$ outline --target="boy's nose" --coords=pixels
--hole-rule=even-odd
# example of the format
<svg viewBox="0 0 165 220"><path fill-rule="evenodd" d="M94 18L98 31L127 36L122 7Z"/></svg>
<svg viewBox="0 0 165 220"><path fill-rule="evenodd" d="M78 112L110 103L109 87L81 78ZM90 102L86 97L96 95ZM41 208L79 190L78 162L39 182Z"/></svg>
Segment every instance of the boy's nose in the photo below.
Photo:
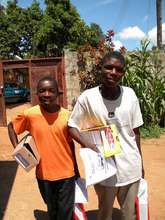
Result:
<svg viewBox="0 0 165 220"><path fill-rule="evenodd" d="M114 75L116 73L116 69L117 68L113 67L112 72Z"/></svg>
<svg viewBox="0 0 165 220"><path fill-rule="evenodd" d="M45 91L44 95L47 96L51 95L50 94L49 91Z"/></svg>

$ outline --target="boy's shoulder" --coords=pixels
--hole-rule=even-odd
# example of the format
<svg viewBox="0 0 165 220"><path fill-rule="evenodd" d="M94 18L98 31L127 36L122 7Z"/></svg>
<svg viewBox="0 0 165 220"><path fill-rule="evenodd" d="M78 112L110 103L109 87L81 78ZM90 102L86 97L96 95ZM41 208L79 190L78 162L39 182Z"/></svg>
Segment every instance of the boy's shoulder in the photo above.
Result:
<svg viewBox="0 0 165 220"><path fill-rule="evenodd" d="M87 97L95 95L97 95L99 90L99 86L97 86L86 90L81 93L80 97Z"/></svg>
<svg viewBox="0 0 165 220"><path fill-rule="evenodd" d="M123 86L119 86L123 89L124 92L130 92L134 93L134 91L131 87L125 86L121 85Z"/></svg>
<svg viewBox="0 0 165 220"><path fill-rule="evenodd" d="M60 112L66 114L70 114L70 111L67 109L63 107L61 107Z"/></svg>
<svg viewBox="0 0 165 220"><path fill-rule="evenodd" d="M121 86L122 94L128 97L128 98L131 97L129 98L134 97L135 99L136 96L135 91L130 87L125 86Z"/></svg>
<svg viewBox="0 0 165 220"><path fill-rule="evenodd" d="M40 112L40 106L38 105L34 105L36 106L33 106L29 108L24 110L24 114L26 115L38 113Z"/></svg>
<svg viewBox="0 0 165 220"><path fill-rule="evenodd" d="M61 107L59 114L61 117L70 117L71 111L70 111L67 109L63 107Z"/></svg>

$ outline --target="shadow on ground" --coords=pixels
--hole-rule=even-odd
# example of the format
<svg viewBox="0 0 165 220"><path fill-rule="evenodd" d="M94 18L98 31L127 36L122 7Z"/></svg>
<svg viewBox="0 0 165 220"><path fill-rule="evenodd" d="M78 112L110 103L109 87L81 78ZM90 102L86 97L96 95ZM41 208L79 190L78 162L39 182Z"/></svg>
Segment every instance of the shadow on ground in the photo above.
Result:
<svg viewBox="0 0 165 220"><path fill-rule="evenodd" d="M87 219L90 220L96 220L97 218L97 214L98 210L91 210L86 212L87 215ZM114 207L113 212L112 219L116 220L120 220L121 218L121 214L119 209L115 208Z"/></svg>
<svg viewBox="0 0 165 220"><path fill-rule="evenodd" d="M34 216L36 220L48 220L48 217L47 212L40 210L34 210ZM91 210L86 212L87 216L87 219L90 220L96 220L97 218L97 214L98 210ZM119 220L121 219L120 210L116 208L114 208L113 211L113 219L115 220Z"/></svg>
<svg viewBox="0 0 165 220"><path fill-rule="evenodd" d="M34 210L34 216L36 220L49 220L48 217L47 212L40 210Z"/></svg>
<svg viewBox="0 0 165 220"><path fill-rule="evenodd" d="M0 161L0 218L1 220L6 209L8 201L11 191L12 187L15 177L18 165L15 161Z"/></svg>

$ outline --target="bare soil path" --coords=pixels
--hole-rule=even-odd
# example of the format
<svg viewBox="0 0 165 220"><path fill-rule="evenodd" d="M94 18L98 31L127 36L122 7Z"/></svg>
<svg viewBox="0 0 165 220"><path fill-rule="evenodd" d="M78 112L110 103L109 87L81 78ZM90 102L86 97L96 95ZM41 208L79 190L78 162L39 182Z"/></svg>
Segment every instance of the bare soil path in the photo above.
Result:
<svg viewBox="0 0 165 220"><path fill-rule="evenodd" d="M7 133L7 128L0 128L0 219L7 220L47 220L46 208L40 196L37 186L35 178L34 170L28 173L27 173L20 167L16 163L11 157L12 149ZM142 140L142 147L146 177L148 181L149 187L149 200L150 212L151 220L165 220L164 203L165 205L165 189L164 185L165 181L165 134L159 139ZM95 220L98 207L97 200L96 196L94 192L93 187L88 188L89 199L89 203L85 206L89 220ZM8 121L12 119L14 115L15 115L21 111L25 108L29 107L29 103L25 103L24 105L12 107L7 108L7 113ZM119 214L118 205L116 202L115 206L113 220L119 220ZM82 175L84 175L82 163L79 157L78 153L79 147L77 147L77 156L79 163L79 167Z"/></svg>

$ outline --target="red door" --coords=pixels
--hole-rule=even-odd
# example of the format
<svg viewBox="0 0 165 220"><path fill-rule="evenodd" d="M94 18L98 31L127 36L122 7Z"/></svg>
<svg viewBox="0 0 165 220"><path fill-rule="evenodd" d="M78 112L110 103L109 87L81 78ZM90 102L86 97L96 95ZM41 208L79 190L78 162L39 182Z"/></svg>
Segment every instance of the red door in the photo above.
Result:
<svg viewBox="0 0 165 220"><path fill-rule="evenodd" d="M63 63L63 59L61 58L49 58L51 59L37 60L31 60L30 69L30 79L31 97L31 101L32 105L34 105L38 103L38 101L36 91L37 93L36 88L39 80L45 76L51 76L57 80L59 86L59 90L63 92L63 95L60 95L58 100L59 104L65 107L66 107L67 103L66 102L66 93L64 73Z"/></svg>

